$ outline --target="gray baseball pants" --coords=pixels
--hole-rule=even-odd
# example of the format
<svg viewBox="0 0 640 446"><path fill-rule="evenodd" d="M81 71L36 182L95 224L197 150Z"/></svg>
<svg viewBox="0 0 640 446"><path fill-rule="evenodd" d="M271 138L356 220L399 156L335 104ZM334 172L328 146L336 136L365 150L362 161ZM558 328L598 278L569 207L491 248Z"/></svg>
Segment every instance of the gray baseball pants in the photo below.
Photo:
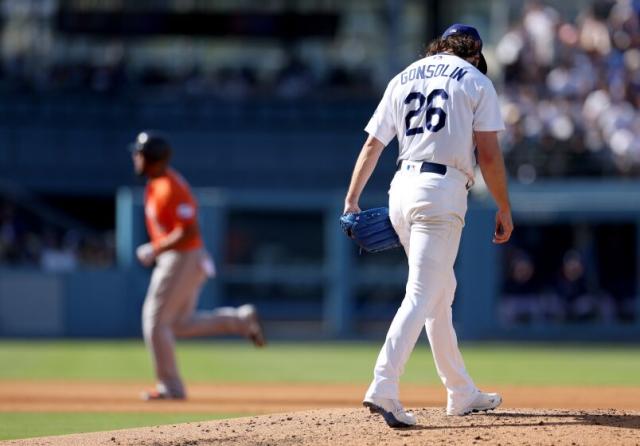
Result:
<svg viewBox="0 0 640 446"><path fill-rule="evenodd" d="M158 391L179 398L186 397L186 391L178 370L175 354L175 337L194 337L233 334L242 334L242 324L234 307L223 307L210 311L195 311L200 291L207 278L204 263L209 257L205 249L197 249L183 252L177 251L167 251L158 256L143 307L142 318L143 333L145 342L152 355L157 381Z"/></svg>

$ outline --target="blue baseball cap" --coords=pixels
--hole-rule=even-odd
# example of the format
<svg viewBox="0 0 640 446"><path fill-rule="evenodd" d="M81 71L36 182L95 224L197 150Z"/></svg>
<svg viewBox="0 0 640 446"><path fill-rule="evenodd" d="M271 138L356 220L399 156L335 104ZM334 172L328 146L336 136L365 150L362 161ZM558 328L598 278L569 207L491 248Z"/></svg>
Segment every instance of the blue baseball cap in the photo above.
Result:
<svg viewBox="0 0 640 446"><path fill-rule="evenodd" d="M457 23L452 25L445 30L441 37L443 39L450 36L457 35L465 35L470 37L480 44L480 60L477 67L483 74L486 74L487 68L486 60L482 52L483 42L477 29L471 26Z"/></svg>

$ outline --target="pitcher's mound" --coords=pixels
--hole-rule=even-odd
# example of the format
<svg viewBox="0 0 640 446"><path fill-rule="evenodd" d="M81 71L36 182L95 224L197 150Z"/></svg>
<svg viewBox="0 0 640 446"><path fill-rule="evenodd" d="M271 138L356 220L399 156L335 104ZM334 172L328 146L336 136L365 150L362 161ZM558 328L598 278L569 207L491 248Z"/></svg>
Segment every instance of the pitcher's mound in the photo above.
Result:
<svg viewBox="0 0 640 446"><path fill-rule="evenodd" d="M640 445L640 412L627 412L613 409L582 411L577 410L505 409L462 417L446 417L442 408L422 408L414 410L418 419L418 426L406 429L389 429L379 416L371 414L363 408L353 409L327 409L223 420L94 433L11 441L6 444L51 446L58 445L98 445L121 446L137 445L156 446L202 446L211 445L258 446L299 446L334 445L342 446L381 445L533 445Z"/></svg>

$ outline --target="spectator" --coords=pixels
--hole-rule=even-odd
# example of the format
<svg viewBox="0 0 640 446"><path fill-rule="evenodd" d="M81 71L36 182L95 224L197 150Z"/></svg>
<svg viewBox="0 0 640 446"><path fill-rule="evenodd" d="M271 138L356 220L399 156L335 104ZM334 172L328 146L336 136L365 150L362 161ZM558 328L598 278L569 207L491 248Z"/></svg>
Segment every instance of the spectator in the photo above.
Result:
<svg viewBox="0 0 640 446"><path fill-rule="evenodd" d="M63 238L51 228L47 228L44 235L44 246L40 255L40 267L47 272L66 272L73 271L77 266L77 261L76 254L71 244L65 244Z"/></svg>
<svg viewBox="0 0 640 446"><path fill-rule="evenodd" d="M97 268L107 268L113 266L115 261L115 242L113 233L93 234L80 233L73 230L62 231L58 228L49 225L37 216L26 211L9 201L0 201L0 266L31 267L38 267L51 272L68 272L82 267Z"/></svg>
<svg viewBox="0 0 640 446"><path fill-rule="evenodd" d="M610 296L595 289L593 285L588 282L583 256L577 250L570 250L565 253L555 286L555 290L567 309L567 319L575 321L602 320L611 321L615 316L615 305Z"/></svg>
<svg viewBox="0 0 640 446"><path fill-rule="evenodd" d="M536 1L528 4L521 21L515 24L496 46L496 57L504 67L506 87L502 98L507 130L503 136L507 163L511 174L523 182L530 182L540 177L599 176L610 174L640 175L640 49L640 21L636 4L626 0L616 2L597 1L574 22L561 23L557 11Z"/></svg>
<svg viewBox="0 0 640 446"><path fill-rule="evenodd" d="M538 287L534 279L535 273L535 267L531 258L524 251L519 251L513 255L509 265L508 275L504 285L502 301L501 302L501 316L504 321L510 324L515 323L530 323L537 313L539 294Z"/></svg>

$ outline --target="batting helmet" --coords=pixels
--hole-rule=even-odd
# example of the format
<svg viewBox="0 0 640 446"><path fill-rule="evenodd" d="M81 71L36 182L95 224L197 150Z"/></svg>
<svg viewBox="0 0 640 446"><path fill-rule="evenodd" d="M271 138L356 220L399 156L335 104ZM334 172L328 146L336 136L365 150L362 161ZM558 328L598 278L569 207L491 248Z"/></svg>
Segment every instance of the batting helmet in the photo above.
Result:
<svg viewBox="0 0 640 446"><path fill-rule="evenodd" d="M130 145L131 152L138 152L142 154L146 160L154 162L167 160L170 158L172 150L170 145L165 137L156 132L150 131L142 131L137 136L135 142Z"/></svg>

